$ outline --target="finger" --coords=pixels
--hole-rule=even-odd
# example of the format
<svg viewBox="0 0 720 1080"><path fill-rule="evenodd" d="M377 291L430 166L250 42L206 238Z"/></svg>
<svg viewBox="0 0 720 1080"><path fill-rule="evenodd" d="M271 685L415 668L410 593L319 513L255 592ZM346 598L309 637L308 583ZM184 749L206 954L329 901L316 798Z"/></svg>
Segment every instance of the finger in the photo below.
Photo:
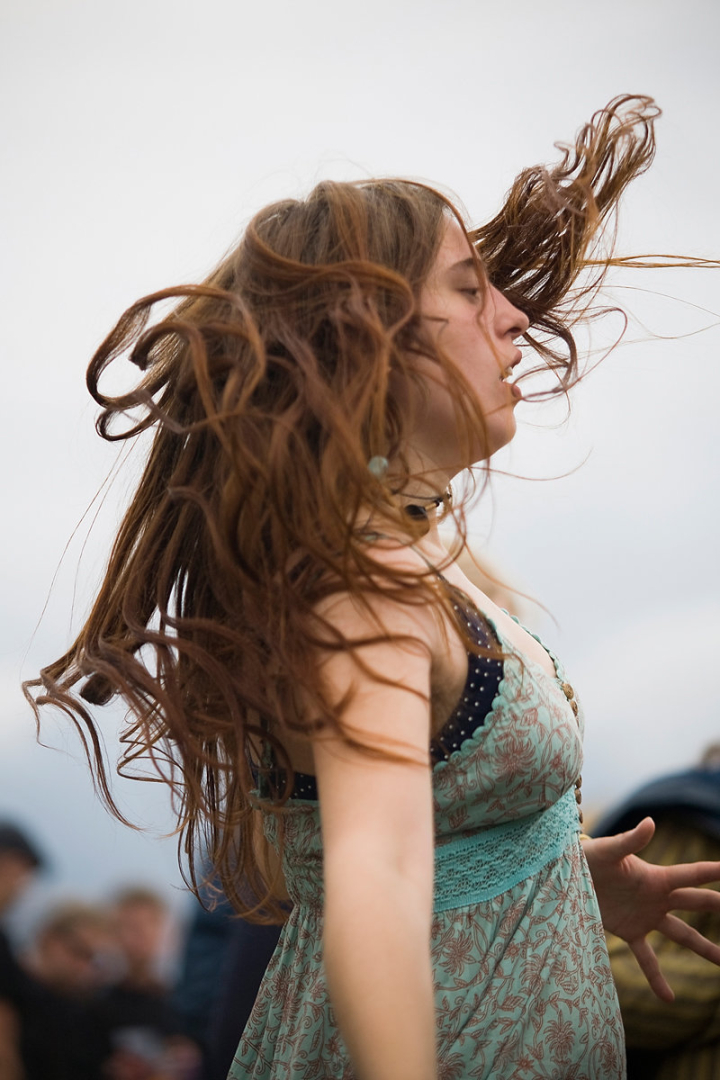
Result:
<svg viewBox="0 0 720 1080"><path fill-rule="evenodd" d="M668 894L668 909L691 911L720 911L720 892L711 889L695 888L679 888Z"/></svg>
<svg viewBox="0 0 720 1080"><path fill-rule="evenodd" d="M680 888L688 886L696 886L720 881L720 862L701 861L692 863L679 864L667 867L667 879L670 886L674 888Z"/></svg>
<svg viewBox="0 0 720 1080"><path fill-rule="evenodd" d="M658 924L657 929L670 939L681 945L690 949L700 956L709 960L716 965L720 965L720 947L711 942L696 930L688 925L680 919L673 915L668 915Z"/></svg>
<svg viewBox="0 0 720 1080"><path fill-rule="evenodd" d="M629 831L612 836L595 838L594 845L597 854L609 860L620 859L628 855L637 853L647 846L655 832L655 824L652 818L646 817L639 824ZM677 884L685 884L683 881Z"/></svg>
<svg viewBox="0 0 720 1080"><path fill-rule="evenodd" d="M645 938L639 938L628 943L652 990L659 999L669 1003L673 1002L675 995L662 973L655 953Z"/></svg>

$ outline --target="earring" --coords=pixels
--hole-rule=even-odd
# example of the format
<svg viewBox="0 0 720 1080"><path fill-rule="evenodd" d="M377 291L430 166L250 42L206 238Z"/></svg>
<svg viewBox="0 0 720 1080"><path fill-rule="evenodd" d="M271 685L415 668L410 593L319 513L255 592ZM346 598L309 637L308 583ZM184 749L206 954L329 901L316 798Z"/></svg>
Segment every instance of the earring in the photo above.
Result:
<svg viewBox="0 0 720 1080"><path fill-rule="evenodd" d="M388 459L382 456L374 456L369 459L367 467L370 472L376 479L381 480L384 478L387 473L389 466Z"/></svg>

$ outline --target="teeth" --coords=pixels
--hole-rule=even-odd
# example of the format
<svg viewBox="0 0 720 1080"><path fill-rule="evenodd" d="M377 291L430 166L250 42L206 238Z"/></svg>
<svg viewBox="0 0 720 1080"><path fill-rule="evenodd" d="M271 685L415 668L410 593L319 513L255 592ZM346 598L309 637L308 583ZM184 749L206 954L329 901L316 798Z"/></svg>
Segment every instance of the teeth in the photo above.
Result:
<svg viewBox="0 0 720 1080"><path fill-rule="evenodd" d="M501 381L509 378L512 374L513 369L510 365L503 370L501 377Z"/></svg>

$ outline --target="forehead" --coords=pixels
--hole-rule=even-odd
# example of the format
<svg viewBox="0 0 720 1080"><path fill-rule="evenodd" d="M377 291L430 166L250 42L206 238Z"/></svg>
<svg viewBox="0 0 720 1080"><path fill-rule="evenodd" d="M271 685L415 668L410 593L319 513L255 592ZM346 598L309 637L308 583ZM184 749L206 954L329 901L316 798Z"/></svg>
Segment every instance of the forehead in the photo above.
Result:
<svg viewBox="0 0 720 1080"><path fill-rule="evenodd" d="M475 271L475 263L472 256L472 251L464 232L458 223L454 218L449 218L446 223L444 233L438 249L437 256L428 276L427 284L432 288L449 275L460 274L468 270Z"/></svg>
<svg viewBox="0 0 720 1080"><path fill-rule="evenodd" d="M455 266L458 262L465 263L470 259L472 265L472 250L464 232L455 218L448 219L436 260L437 269L449 269Z"/></svg>

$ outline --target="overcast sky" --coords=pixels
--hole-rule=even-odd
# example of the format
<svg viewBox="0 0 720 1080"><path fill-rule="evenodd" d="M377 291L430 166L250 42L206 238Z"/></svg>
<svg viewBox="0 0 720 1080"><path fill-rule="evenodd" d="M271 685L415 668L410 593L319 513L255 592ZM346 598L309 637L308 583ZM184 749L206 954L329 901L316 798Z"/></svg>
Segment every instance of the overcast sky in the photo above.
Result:
<svg viewBox="0 0 720 1080"><path fill-rule="evenodd" d="M4 539L2 563L0 815L12 815L32 831L53 862L46 889L100 893L131 879L175 886L174 841L155 836L172 825L164 792L148 785L120 784L123 805L156 832L134 834L112 822L94 799L76 742L59 722L48 720L46 738L56 749L39 748L17 684L63 651L88 604L131 481L128 468L112 483L89 538L87 508L113 467L117 453L97 438L83 374L92 352L124 307L149 290L203 278L239 234L250 213L274 198L305 192L319 178L398 174L427 179L457 193L476 222L493 215L515 174L526 165L555 158L554 141L571 139L578 127L613 96L628 91L654 95L663 109L656 163L627 196L621 218L620 247L625 252L659 251L720 257L717 195L720 8L714 0L606 0L601 6L562 0L486 3L481 0L369 0L358 6L315 0L271 2L156 0L5 0L0 17L0 72L5 100L2 141L2 318ZM505 574L548 609L528 607L528 619L559 651L584 699L588 726L584 791L590 805L606 805L647 776L691 763L708 740L720 737L717 662L720 597L717 564L719 328L720 294L719 272L666 272L619 278L614 296L634 311L627 339L576 392L570 421L560 426L557 410L519 409L520 435L497 467L538 480L495 477L491 499L474 519L475 538Z"/></svg>

